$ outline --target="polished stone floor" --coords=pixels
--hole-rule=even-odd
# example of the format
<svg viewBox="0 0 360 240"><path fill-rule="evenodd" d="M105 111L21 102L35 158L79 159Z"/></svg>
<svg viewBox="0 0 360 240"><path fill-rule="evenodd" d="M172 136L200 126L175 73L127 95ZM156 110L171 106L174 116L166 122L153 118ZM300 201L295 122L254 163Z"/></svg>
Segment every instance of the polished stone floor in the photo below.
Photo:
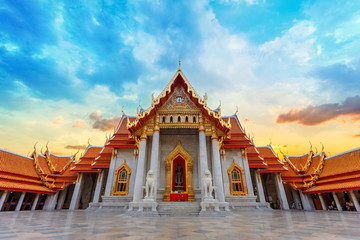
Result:
<svg viewBox="0 0 360 240"><path fill-rule="evenodd" d="M136 218L126 216L117 212L96 212L80 211L61 211L47 212L43 211L5 212L0 212L0 239L129 239L247 239L354 239L360 239L360 213L352 212L328 212L318 211L314 212L292 211L250 211L238 212L230 217L157 217L153 218L149 217Z"/></svg>

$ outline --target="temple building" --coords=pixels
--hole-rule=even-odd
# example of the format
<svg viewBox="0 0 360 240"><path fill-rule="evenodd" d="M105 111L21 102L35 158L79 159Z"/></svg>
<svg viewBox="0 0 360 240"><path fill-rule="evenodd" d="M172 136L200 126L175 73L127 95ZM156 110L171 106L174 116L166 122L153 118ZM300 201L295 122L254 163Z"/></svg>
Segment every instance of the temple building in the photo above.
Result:
<svg viewBox="0 0 360 240"><path fill-rule="evenodd" d="M51 153L47 146L45 153L38 153L35 147L30 157L20 155L0 149L0 211L21 210L90 209L94 210L115 209L133 216L140 215L216 215L225 216L240 209L258 209L349 210L359 211L360 169L360 148L336 155L327 157L323 150L316 154L312 150L301 156L283 156L281 161L271 146L255 146L254 141L247 136L236 114L229 116L221 116L221 106L213 110L207 106L207 96L199 97L179 67L171 80L158 97L152 99L151 106L147 109L138 108L136 117L123 114L113 135L105 142L104 146L89 146L77 161L75 156L58 156Z"/></svg>

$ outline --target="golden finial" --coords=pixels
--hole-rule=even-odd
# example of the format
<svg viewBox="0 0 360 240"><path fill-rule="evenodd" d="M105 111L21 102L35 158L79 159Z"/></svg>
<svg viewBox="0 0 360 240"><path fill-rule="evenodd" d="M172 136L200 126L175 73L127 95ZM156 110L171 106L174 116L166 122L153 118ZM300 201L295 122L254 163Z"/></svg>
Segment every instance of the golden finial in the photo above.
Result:
<svg viewBox="0 0 360 240"><path fill-rule="evenodd" d="M154 93L153 91L152 96L152 104L151 102L152 106L153 106L155 102Z"/></svg>
<svg viewBox="0 0 360 240"><path fill-rule="evenodd" d="M235 116L238 112L238 106L236 106Z"/></svg>
<svg viewBox="0 0 360 240"><path fill-rule="evenodd" d="M137 116L139 116L140 115L139 106L137 109Z"/></svg>
<svg viewBox="0 0 360 240"><path fill-rule="evenodd" d="M324 150L324 146L322 142L319 143L322 145L322 149L321 152L325 151Z"/></svg>
<svg viewBox="0 0 360 240"><path fill-rule="evenodd" d="M269 144L271 147L272 143L272 139L270 137L269 141L270 140Z"/></svg>
<svg viewBox="0 0 360 240"><path fill-rule="evenodd" d="M129 117L127 117L127 125L131 124L130 123Z"/></svg>
<svg viewBox="0 0 360 240"><path fill-rule="evenodd" d="M178 70L182 69L181 68L181 56L179 54L179 65Z"/></svg>
<svg viewBox="0 0 360 240"><path fill-rule="evenodd" d="M310 151L312 151L312 145L311 141L309 141L310 145Z"/></svg>
<svg viewBox="0 0 360 240"><path fill-rule="evenodd" d="M203 101L206 106L207 102L207 98L208 99L206 91L203 99Z"/></svg>
<svg viewBox="0 0 360 240"><path fill-rule="evenodd" d="M90 138L88 138L88 145L92 145L90 143Z"/></svg>
<svg viewBox="0 0 360 240"><path fill-rule="evenodd" d="M124 106L122 106L122 110L120 111L122 111L122 115L125 115L124 110Z"/></svg>
<svg viewBox="0 0 360 240"><path fill-rule="evenodd" d="M221 100L218 108L218 115L222 116L221 115Z"/></svg>

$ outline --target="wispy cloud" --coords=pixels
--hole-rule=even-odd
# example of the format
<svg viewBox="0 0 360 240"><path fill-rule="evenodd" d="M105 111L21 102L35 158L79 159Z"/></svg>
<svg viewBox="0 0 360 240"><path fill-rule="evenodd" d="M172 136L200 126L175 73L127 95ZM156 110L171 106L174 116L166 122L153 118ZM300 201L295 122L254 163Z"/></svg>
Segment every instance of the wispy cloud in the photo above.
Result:
<svg viewBox="0 0 360 240"><path fill-rule="evenodd" d="M63 118L62 116L59 116L55 118L52 122L53 125L61 125L62 124L64 119Z"/></svg>
<svg viewBox="0 0 360 240"><path fill-rule="evenodd" d="M72 126L72 128L75 128L82 129L87 125L83 120L79 119L78 118Z"/></svg>
<svg viewBox="0 0 360 240"><path fill-rule="evenodd" d="M88 147L85 145L68 145L64 147L66 148L64 149L72 149L76 150L81 149L85 149Z"/></svg>
<svg viewBox="0 0 360 240"><path fill-rule="evenodd" d="M304 108L296 109L290 109L288 112L279 114L276 121L278 123L293 123L293 122L304 125L317 125L329 121L334 120L339 117L343 115L348 115L355 116L355 118L360 116L360 96L356 96L347 98L343 103L335 103L318 105L316 106L310 105Z"/></svg>
<svg viewBox="0 0 360 240"><path fill-rule="evenodd" d="M103 118L100 111L96 111L92 113L91 113L89 117L92 122L92 126L94 129L98 129L102 131L106 131L113 130L119 122L121 117L117 117L117 116L114 117L109 119L105 118Z"/></svg>

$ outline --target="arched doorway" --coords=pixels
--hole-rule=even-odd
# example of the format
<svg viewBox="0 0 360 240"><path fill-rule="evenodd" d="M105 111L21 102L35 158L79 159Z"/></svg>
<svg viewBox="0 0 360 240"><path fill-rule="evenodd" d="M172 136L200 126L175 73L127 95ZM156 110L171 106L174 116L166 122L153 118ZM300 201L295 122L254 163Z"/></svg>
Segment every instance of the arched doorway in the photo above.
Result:
<svg viewBox="0 0 360 240"><path fill-rule="evenodd" d="M164 201L195 201L193 189L192 168L193 170L193 160L188 153L184 150L179 140L179 142L176 147L168 156L165 160L166 174L166 185L164 195Z"/></svg>

